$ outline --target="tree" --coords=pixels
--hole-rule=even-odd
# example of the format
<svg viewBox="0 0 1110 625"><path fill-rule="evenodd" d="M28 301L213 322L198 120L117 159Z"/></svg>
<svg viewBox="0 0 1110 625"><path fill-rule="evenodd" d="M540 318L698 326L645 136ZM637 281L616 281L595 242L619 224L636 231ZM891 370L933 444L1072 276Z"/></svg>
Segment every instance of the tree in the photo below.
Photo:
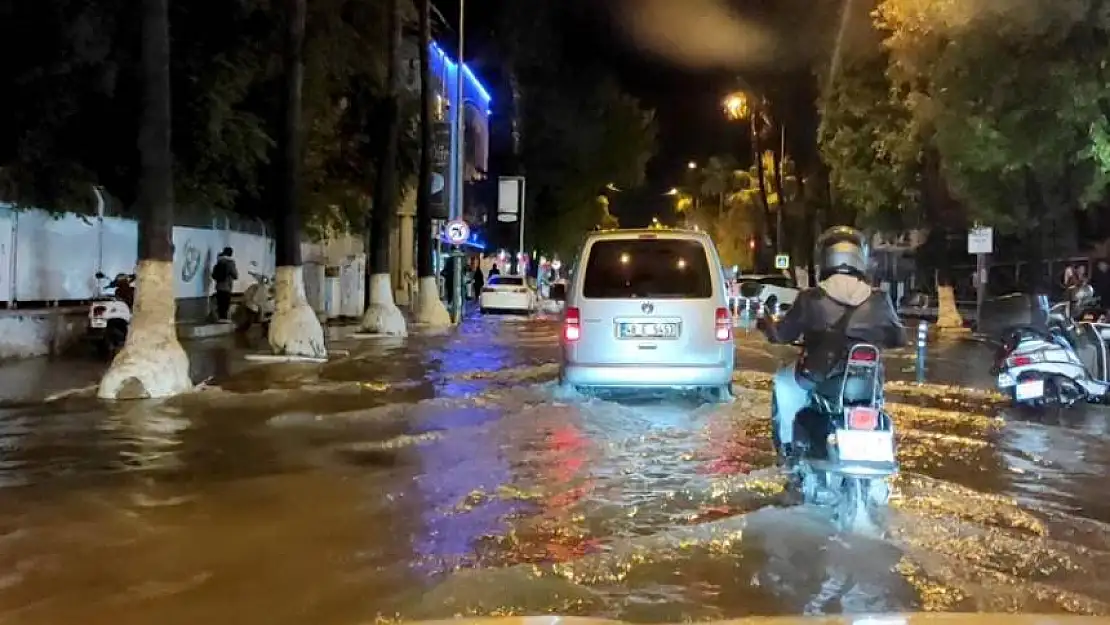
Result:
<svg viewBox="0 0 1110 625"><path fill-rule="evenodd" d="M948 256L946 225L952 218L943 211L943 181L928 170L927 137L910 110L906 91L897 87L888 76L889 54L876 47L845 56L820 105L821 120L819 147L822 158L829 168L830 181L837 201L855 224L876 230L893 230L925 223L932 225L931 245L917 251L920 274L937 277L938 311L937 327L962 329L963 323L957 307Z"/></svg>
<svg viewBox="0 0 1110 625"><path fill-rule="evenodd" d="M398 175L397 164L401 125L402 60L401 55L403 16L400 0L389 0L388 37L389 45L387 77L388 90L383 102L382 125L385 130L381 141L377 175L375 180L373 204L368 225L367 248L369 257L366 287L368 302L360 325L363 332L396 336L407 336L406 320L395 303L390 273L390 258L392 225L395 220L395 206L398 194Z"/></svg>
<svg viewBox="0 0 1110 625"><path fill-rule="evenodd" d="M595 227L603 230L616 229L620 227L618 218L610 212L610 201L607 195L602 194L597 197L597 209L598 207L597 224Z"/></svg>
<svg viewBox="0 0 1110 625"><path fill-rule="evenodd" d="M418 184L416 202L416 216L418 299L415 312L417 322L438 327L451 326L451 317L439 296L432 244L433 230L431 201L434 111L434 97L430 65L431 25L431 0L417 0L420 36L419 40L420 88L421 109L420 114L420 147Z"/></svg>
<svg viewBox="0 0 1110 625"><path fill-rule="evenodd" d="M907 94L907 102L917 124L929 130L941 173L953 195L968 209L971 219L1023 237L1033 258L1030 289L1041 293L1045 287L1038 262L1057 224L1104 196L1110 180L1110 152L1106 149L1110 128L1110 89L1104 61L1109 54L1110 17L1101 0L1058 3L1036 0L1003 10L990 4L974 7L917 0L885 0L877 15L887 34L884 44L890 52L892 78ZM1058 252L1074 251L1074 233ZM980 79L989 70L992 80Z"/></svg>
<svg viewBox="0 0 1110 625"><path fill-rule="evenodd" d="M654 154L656 129L653 114L642 109L638 101L625 93L611 78L601 77L592 82L588 80L572 81L560 73L556 82L534 82L522 76L523 104L522 161L528 176L528 198L531 246L556 255L569 256L584 234L597 226L596 202L597 190L611 183L623 189L637 187L642 181L647 160Z"/></svg>
<svg viewBox="0 0 1110 625"><path fill-rule="evenodd" d="M301 174L303 154L302 90L304 79L304 47L306 16L306 0L285 0L286 16L283 45L284 93L284 122L279 139L281 183L276 197L277 215L275 232L276 246L275 309L269 328L269 342L275 354L297 357L326 358L327 350L320 321L307 301L301 252L302 215L300 206L302 181Z"/></svg>
<svg viewBox="0 0 1110 625"><path fill-rule="evenodd" d="M124 347L114 359L99 386L98 396L104 399L132 399L169 397L192 389L188 359L177 338L175 316L176 309L172 235L174 221L172 156L171 145L170 42L168 0L142 0L141 54L142 64L142 116L138 143L141 166L138 204L141 211L135 306L130 329Z"/></svg>
<svg viewBox="0 0 1110 625"><path fill-rule="evenodd" d="M610 74L598 68L582 45L566 46L558 39L556 26L572 8L566 3L538 2L509 3L497 22L498 49L502 52L510 106L506 137L494 149L504 154L508 166L527 175L526 247L568 258L585 234L599 225L597 192L611 184L629 191L642 183L646 164L656 150L656 126L653 113L627 93Z"/></svg>

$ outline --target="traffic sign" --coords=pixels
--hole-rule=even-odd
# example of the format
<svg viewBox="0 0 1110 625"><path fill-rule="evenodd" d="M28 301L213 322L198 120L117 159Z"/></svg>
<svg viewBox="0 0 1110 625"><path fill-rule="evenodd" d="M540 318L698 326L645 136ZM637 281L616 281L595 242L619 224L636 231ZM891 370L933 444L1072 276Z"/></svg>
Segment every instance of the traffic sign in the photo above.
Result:
<svg viewBox="0 0 1110 625"><path fill-rule="evenodd" d="M989 227L976 227L968 231L968 254L991 254L993 251L993 229Z"/></svg>
<svg viewBox="0 0 1110 625"><path fill-rule="evenodd" d="M790 256L787 254L780 254L775 256L775 269L790 269Z"/></svg>
<svg viewBox="0 0 1110 625"><path fill-rule="evenodd" d="M449 221L446 227L446 231L447 237L450 243L456 245L460 245L464 243L469 239L470 233L470 229L467 223L460 219Z"/></svg>

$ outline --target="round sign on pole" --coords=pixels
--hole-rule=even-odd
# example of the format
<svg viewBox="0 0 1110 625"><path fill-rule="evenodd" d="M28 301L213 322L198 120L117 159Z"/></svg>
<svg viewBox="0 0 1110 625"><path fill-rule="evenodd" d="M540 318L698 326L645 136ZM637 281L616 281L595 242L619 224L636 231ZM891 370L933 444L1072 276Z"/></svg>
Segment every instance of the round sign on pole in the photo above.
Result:
<svg viewBox="0 0 1110 625"><path fill-rule="evenodd" d="M455 245L460 245L464 243L469 239L470 233L470 228L466 222L462 220L451 220L446 226L446 232L449 242Z"/></svg>

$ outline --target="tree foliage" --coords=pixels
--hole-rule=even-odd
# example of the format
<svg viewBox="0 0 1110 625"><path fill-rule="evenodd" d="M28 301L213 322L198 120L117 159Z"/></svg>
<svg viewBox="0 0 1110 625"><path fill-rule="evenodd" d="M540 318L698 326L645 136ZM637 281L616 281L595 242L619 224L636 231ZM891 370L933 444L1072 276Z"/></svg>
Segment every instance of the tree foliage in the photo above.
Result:
<svg viewBox="0 0 1110 625"><path fill-rule="evenodd" d="M0 86L10 97L11 114L0 119L0 198L58 211L89 206L89 185L98 184L127 204L133 203L137 162L137 0L45 0L33 3L0 0ZM178 203L184 206L229 209L261 218L270 218L272 202L268 193L277 187L273 163L280 120L280 39L283 14L276 0L171 2L173 133ZM304 117L307 122L300 202L316 226L361 224L374 174L376 140L383 130L377 120L385 88L385 0L319 0L309 4L305 54ZM415 99L404 108L407 119L400 162L402 180L410 180L416 165ZM410 2L405 2L407 15L414 12Z"/></svg>
<svg viewBox="0 0 1110 625"><path fill-rule="evenodd" d="M566 255L576 246L583 234L598 225L597 196L609 183L626 190L642 183L647 162L655 154L657 130L653 112L645 109L639 101L624 91L611 74L570 58L565 47L552 34L552 22L560 17L555 3L513 3L512 22L502 29L506 57L513 62L512 72L520 91L520 127L521 143L520 166L527 177L529 246Z"/></svg>
<svg viewBox="0 0 1110 625"><path fill-rule="evenodd" d="M961 203L970 221L978 221L1015 234L1029 233L1065 214L1104 199L1110 179L1110 84L1106 59L1110 57L1110 9L1103 0L1032 0L1022 3L946 0L881 0L873 18L882 43L869 52L847 60L822 101L821 153L831 170L838 199L858 210L866 224L903 225L929 214L928 163L934 158L939 166L939 185Z"/></svg>
<svg viewBox="0 0 1110 625"><path fill-rule="evenodd" d="M1044 1L1033 0L1015 5L996 3L925 2L921 0L886 0L880 7L877 19L887 34L884 44L890 53L890 76L905 93L905 101L916 123L925 130L940 155L944 176L954 194L963 201L973 218L1014 232L1036 227L1066 209L1081 208L1103 197L1110 179L1110 156L1104 148L1110 132L1110 87L1103 75L1110 49L1105 40L1110 20L1101 0Z"/></svg>

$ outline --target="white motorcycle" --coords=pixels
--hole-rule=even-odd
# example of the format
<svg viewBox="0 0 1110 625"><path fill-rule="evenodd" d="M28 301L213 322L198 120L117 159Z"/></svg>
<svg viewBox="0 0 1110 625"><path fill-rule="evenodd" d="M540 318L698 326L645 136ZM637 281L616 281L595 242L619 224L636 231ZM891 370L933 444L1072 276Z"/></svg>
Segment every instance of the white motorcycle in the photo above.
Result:
<svg viewBox="0 0 1110 625"><path fill-rule="evenodd" d="M1110 337L1110 324L1075 321L1074 315L1093 294L1088 286L1079 290L1073 299L1053 305L1047 314L1048 322L1045 327L1021 326L1008 330L997 353L992 371L997 377L997 385L1000 392L1010 397L1015 404L1036 407L1052 405L1068 407L1078 402L1105 402L1110 392L1110 372L1106 342Z"/></svg>
<svg viewBox="0 0 1110 625"><path fill-rule="evenodd" d="M252 325L257 324L261 325L264 333L268 332L268 327L275 309L275 293L273 278L257 272L249 271L248 274L255 279L255 283L249 286L243 296L243 301L236 311L236 331L241 333L249 330Z"/></svg>
<svg viewBox="0 0 1110 625"><path fill-rule="evenodd" d="M98 285L98 292L89 307L86 337L102 357L113 358L125 343L132 317L132 310L134 294L134 274L118 274L105 284L108 276L98 271L95 275Z"/></svg>

